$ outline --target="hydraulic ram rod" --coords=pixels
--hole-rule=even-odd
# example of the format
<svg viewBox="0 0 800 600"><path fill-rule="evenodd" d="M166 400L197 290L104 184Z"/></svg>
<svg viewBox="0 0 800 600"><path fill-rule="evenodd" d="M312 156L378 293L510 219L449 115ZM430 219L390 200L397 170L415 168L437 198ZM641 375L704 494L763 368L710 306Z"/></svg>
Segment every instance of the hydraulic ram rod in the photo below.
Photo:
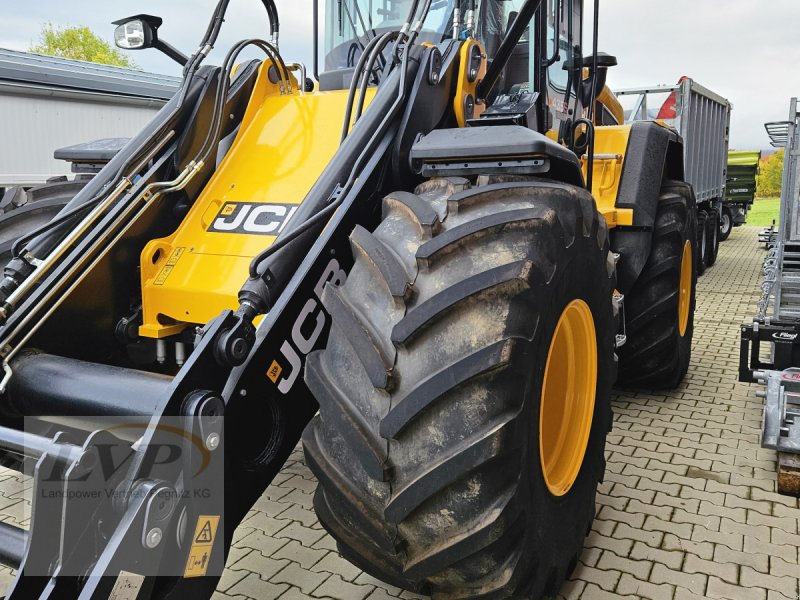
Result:
<svg viewBox="0 0 800 600"><path fill-rule="evenodd" d="M67 462L74 462L80 457L83 451L80 447L70 444L57 444L50 438L24 432L16 429L5 427L0 427L0 449L34 459L38 459L44 454L50 452Z"/></svg>
<svg viewBox="0 0 800 600"><path fill-rule="evenodd" d="M4 522L0 522L0 563L14 569L19 568L24 555L28 537L28 531Z"/></svg>

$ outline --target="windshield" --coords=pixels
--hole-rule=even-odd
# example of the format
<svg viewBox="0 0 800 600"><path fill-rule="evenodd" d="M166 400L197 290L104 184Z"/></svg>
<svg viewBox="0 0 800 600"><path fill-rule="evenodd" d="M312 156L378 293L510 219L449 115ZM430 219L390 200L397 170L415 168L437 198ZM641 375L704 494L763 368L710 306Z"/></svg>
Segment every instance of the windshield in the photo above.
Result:
<svg viewBox="0 0 800 600"><path fill-rule="evenodd" d="M393 30L399 30L405 21L412 5L412 0L326 0L325 25L325 70L333 70L354 67L364 47L374 37ZM431 7L418 40L422 42L440 43L443 39L452 37L451 29L454 0L433 0Z"/></svg>
<svg viewBox="0 0 800 600"><path fill-rule="evenodd" d="M328 72L354 68L370 40L387 32L400 30L407 18L414 0L326 0L325 13L324 71ZM474 19L474 34L485 46L488 56L494 55L503 37L526 0L476 0L477 9ZM452 37L454 7L458 1L461 14L461 36L465 33L466 12L471 2L467 0L433 0L417 42L437 44ZM526 30L521 37L510 58L506 69L495 87L496 93L507 93L513 89L528 90L533 79L535 44L530 44L530 31ZM568 54L568 45L562 40L561 47L561 60L554 65L552 71L558 79L566 79L566 72L562 68ZM554 3L562 0L549 0L549 11ZM549 28L552 46L553 29L552 24ZM567 28L565 17L562 28Z"/></svg>

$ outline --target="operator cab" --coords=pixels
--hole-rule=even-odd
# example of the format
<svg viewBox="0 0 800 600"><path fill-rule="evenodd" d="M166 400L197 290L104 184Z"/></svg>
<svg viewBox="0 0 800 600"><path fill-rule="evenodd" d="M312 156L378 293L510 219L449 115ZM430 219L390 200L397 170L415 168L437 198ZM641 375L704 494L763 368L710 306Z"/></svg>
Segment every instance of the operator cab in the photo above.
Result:
<svg viewBox="0 0 800 600"><path fill-rule="evenodd" d="M572 64L590 64L581 60L582 18L582 0L551 0L542 4L513 50L509 60L486 102L491 105L500 97L536 93L538 129L543 132L555 129L561 139L566 137L566 124L583 113L584 103L575 90L582 88L574 80L580 69L569 69ZM348 87L357 63L370 40L401 27L415 0L326 0L323 52L323 71L318 75L320 90L344 89ZM434 0L419 37L420 42L436 45L445 44L456 36L460 39L474 37L483 44L490 63L500 47L500 43L524 4L524 0ZM391 44L376 61L381 68L390 60ZM376 67L372 85L380 80L380 69ZM537 34L546 28L546 35Z"/></svg>

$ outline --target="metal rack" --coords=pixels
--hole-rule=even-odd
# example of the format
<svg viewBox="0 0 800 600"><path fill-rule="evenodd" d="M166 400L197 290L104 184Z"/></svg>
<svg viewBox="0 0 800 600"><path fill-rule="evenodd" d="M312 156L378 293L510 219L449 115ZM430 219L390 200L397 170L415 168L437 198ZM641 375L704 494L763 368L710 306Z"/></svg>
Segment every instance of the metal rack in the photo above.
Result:
<svg viewBox="0 0 800 600"><path fill-rule="evenodd" d="M785 121L765 123L765 128L774 147L785 148L780 205L780 229L771 228L760 235L760 241L768 243L768 253L764 262L764 276L758 314L751 325L743 326L741 332L739 380L763 383L767 388L756 393L765 399L762 446L779 451L778 486L783 493L800 495L800 116L797 97L790 101L789 118ZM770 359L761 359L761 343L769 345Z"/></svg>
<svg viewBox="0 0 800 600"><path fill-rule="evenodd" d="M779 321L789 319L800 319L800 195L798 171L800 164L798 157L800 150L800 116L798 112L797 99L793 98L790 104L789 119L785 121L765 123L765 127L774 147L785 148L780 209L780 228L777 233L775 243L776 278L771 288L772 295L773 319Z"/></svg>

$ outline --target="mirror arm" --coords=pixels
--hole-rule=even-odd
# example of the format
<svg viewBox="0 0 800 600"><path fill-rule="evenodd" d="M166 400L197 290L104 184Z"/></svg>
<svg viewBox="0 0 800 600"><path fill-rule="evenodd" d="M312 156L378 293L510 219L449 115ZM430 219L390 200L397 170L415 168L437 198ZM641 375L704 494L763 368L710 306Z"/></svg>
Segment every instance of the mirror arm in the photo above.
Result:
<svg viewBox="0 0 800 600"><path fill-rule="evenodd" d="M182 66L184 66L188 63L189 57L170 44L160 39L156 38L153 47L159 50Z"/></svg>

